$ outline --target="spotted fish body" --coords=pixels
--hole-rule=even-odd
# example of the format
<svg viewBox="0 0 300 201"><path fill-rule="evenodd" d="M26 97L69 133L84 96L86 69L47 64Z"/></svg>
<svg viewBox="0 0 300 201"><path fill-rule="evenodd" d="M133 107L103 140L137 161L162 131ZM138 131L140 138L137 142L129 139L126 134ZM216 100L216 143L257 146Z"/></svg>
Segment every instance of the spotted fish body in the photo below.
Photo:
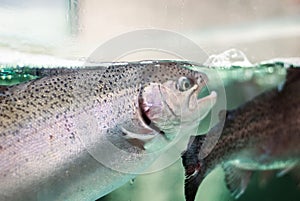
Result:
<svg viewBox="0 0 300 201"><path fill-rule="evenodd" d="M207 137L203 136L199 136L192 138L187 150L183 155L183 162L186 171L185 196L187 201L194 201L199 186L203 180L216 166L221 165L225 172L225 181L229 190L236 199L244 192L250 179L253 170L266 170L281 169L283 170L279 175L300 164L300 69L295 68L291 68L288 72L287 80L282 90L275 89L265 93L257 97L243 106L227 113L223 130L222 124L217 125L209 132ZM218 142L211 152L204 158L200 158L201 149L204 144L209 143L209 137L211 133L222 131L222 135Z"/></svg>
<svg viewBox="0 0 300 201"><path fill-rule="evenodd" d="M61 70L50 72L39 73L45 77L22 84L6 88L0 97L0 200L44 200L94 200L104 195L123 184L136 175L125 172L139 172L146 168L153 158L136 157L130 154L120 156L105 149L107 143L113 143L115 146L131 153L143 153L143 149L124 137L124 133L143 131L156 133L158 131L150 128L140 130L135 128L146 122L140 122L135 118L140 111L138 99L142 89L150 83L163 83L169 80L175 80L182 76L187 76L197 79L205 76L201 73L195 72L183 67L190 64L176 62L143 62L139 63L113 64L107 67L94 67L83 69ZM109 162L118 167L124 167L124 173L100 163L91 152L94 147L98 148L95 153L100 150L109 158ZM135 161L134 165L126 161Z"/></svg>

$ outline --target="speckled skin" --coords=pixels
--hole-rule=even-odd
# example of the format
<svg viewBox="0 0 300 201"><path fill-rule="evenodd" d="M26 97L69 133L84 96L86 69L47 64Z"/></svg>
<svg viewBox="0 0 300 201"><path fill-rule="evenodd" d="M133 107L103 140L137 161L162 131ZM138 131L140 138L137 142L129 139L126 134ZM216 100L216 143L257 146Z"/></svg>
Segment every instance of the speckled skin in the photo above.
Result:
<svg viewBox="0 0 300 201"><path fill-rule="evenodd" d="M282 91L275 89L259 96L238 109L228 112L226 118L222 135L217 144L205 159L198 159L201 147L205 143L209 141L202 136L196 137L183 155L183 163L185 167L187 176L185 188L186 200L193 201L197 192L198 187L206 175L207 175L218 165L232 164L242 169L249 170L266 170L287 168L296 163L300 163L300 69L289 69L287 81ZM209 132L215 132L220 129L218 125Z"/></svg>
<svg viewBox="0 0 300 201"><path fill-rule="evenodd" d="M137 152L144 151L135 147L122 137L122 133L118 125L130 121L138 110L137 100L141 88L151 82L164 82L168 80L176 80L180 76L198 77L204 75L181 67L188 64L177 62L144 62L112 65L107 68L98 68L78 69L67 71L61 74L59 70L43 78L8 88L0 98L0 200L81 200L94 200L106 194L124 183L134 176L109 169L98 162L86 151L86 146L101 146L106 142L98 141L104 135L114 141L118 147ZM117 164L126 166L126 158L118 158L111 153ZM148 164L141 158L136 168L145 168Z"/></svg>

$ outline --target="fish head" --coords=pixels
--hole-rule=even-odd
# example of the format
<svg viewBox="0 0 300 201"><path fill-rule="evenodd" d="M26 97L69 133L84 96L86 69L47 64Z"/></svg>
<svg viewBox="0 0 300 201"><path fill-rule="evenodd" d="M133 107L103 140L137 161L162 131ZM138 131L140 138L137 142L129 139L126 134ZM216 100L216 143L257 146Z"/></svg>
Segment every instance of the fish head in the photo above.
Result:
<svg viewBox="0 0 300 201"><path fill-rule="evenodd" d="M203 73L186 69L185 71L168 79L161 83L151 83L145 87L142 92L141 105L142 112L147 120L153 128L157 129L167 137L167 139L173 139L177 134L181 133L197 134L195 133L190 133L198 128L200 122L208 113L216 101L217 96L216 92L213 91L208 95L204 97L198 98L200 92L205 88L208 81L207 76Z"/></svg>

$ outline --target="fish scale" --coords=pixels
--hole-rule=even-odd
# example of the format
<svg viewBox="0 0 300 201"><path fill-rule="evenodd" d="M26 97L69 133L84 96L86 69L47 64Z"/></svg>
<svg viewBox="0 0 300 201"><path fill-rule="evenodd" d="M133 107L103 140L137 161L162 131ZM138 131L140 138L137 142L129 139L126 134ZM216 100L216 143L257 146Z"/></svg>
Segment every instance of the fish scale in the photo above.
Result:
<svg viewBox="0 0 300 201"><path fill-rule="evenodd" d="M221 165L225 172L225 181L230 192L236 199L244 192L251 177L252 171L259 170L289 169L300 163L300 109L299 105L300 99L300 68L289 68L286 81L282 90L275 89L265 92L237 109L228 112L225 118L223 113L221 120L225 119L225 124L220 123L210 130L207 136L197 136L191 139L190 145L182 157L186 173L185 193L187 201L194 201L198 187L206 176L217 166ZM222 134L217 144L205 158L200 158L201 151L202 147L210 141L210 137L213 133L222 131Z"/></svg>
<svg viewBox="0 0 300 201"><path fill-rule="evenodd" d="M127 151L139 153L144 151L132 144L122 136L121 125L130 121L138 112L138 98L142 89L150 83L163 83L169 80L177 79L181 76L193 76L197 78L205 75L185 68L189 64L178 62L149 62L147 63L133 63L117 65L113 64L107 67L88 67L84 69L57 69L50 71L46 69L37 70L36 74L43 76L39 79L6 88L0 99L0 200L31 200L95 200L116 188L134 176L133 174L118 172L106 167L97 161L86 147L98 145L100 148L110 141L117 147ZM129 155L123 158L118 158L115 153L107 153L118 166L129 166L126 162L136 156ZM133 172L137 169L142 170L148 166L153 159L145 158L141 157L133 160L137 162L136 167L132 167Z"/></svg>

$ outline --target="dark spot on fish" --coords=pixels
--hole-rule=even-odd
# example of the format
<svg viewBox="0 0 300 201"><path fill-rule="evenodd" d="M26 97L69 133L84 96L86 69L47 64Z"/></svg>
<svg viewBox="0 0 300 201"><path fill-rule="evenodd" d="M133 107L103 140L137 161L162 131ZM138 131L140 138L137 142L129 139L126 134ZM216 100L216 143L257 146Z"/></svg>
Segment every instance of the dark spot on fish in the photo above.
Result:
<svg viewBox="0 0 300 201"><path fill-rule="evenodd" d="M75 133L74 135L73 131L69 137L69 139L70 139L74 140L75 138Z"/></svg>
<svg viewBox="0 0 300 201"><path fill-rule="evenodd" d="M54 139L53 138L53 136L51 135L49 135L50 140Z"/></svg>

